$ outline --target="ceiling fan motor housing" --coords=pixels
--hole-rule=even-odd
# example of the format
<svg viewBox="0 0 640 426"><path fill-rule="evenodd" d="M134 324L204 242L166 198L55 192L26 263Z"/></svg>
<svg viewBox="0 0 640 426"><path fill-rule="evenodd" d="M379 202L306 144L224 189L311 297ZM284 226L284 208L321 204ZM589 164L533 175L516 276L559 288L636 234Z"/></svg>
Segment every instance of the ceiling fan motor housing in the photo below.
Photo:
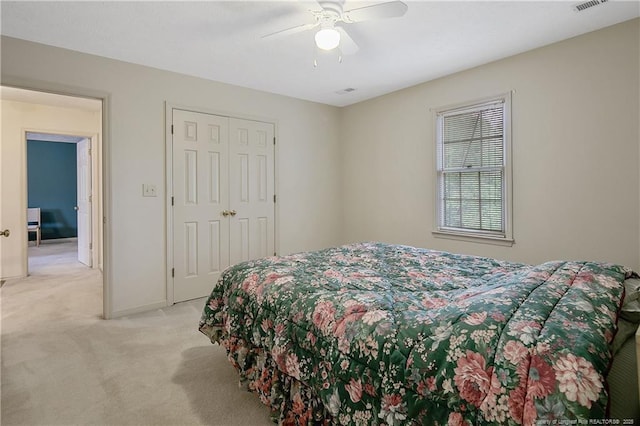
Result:
<svg viewBox="0 0 640 426"><path fill-rule="evenodd" d="M342 18L343 10L344 0L319 0L318 3L323 9L323 15L328 18L334 19L334 22Z"/></svg>

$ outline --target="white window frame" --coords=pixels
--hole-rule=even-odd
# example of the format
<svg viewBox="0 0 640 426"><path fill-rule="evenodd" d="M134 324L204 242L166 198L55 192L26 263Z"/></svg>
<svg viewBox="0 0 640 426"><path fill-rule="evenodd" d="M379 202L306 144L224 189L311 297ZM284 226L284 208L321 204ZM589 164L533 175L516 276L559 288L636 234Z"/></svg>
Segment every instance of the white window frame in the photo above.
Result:
<svg viewBox="0 0 640 426"><path fill-rule="evenodd" d="M433 113L435 156L435 212L434 216L435 220L433 233L435 237L510 246L514 243L513 237L512 216L513 211L512 202L512 165L511 158L512 154L511 135L511 92L501 95L470 102L438 108ZM497 103L503 103L503 123L504 127L503 138L503 171L502 194L503 230L499 232L476 230L444 226L443 209L442 178L443 180L443 159L442 136L443 117L467 111L470 112L484 108Z"/></svg>

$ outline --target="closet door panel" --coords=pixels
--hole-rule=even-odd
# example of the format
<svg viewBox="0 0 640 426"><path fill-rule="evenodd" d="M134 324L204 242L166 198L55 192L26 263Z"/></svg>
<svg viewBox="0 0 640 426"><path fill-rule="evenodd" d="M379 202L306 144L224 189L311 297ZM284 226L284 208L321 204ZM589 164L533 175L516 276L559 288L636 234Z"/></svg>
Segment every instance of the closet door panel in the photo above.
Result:
<svg viewBox="0 0 640 426"><path fill-rule="evenodd" d="M173 109L173 138L172 143L173 165L173 184L172 193L174 198L173 213L173 254L174 272L173 283L174 303L208 295L221 273L229 264L229 219L222 214L228 209L229 198L228 143L228 118L207 114Z"/></svg>
<svg viewBox="0 0 640 426"><path fill-rule="evenodd" d="M230 186L229 201L230 209L235 212L230 221L230 258L232 263L273 255L275 250L274 193L274 124L231 118L229 124L229 146L230 168L229 182Z"/></svg>

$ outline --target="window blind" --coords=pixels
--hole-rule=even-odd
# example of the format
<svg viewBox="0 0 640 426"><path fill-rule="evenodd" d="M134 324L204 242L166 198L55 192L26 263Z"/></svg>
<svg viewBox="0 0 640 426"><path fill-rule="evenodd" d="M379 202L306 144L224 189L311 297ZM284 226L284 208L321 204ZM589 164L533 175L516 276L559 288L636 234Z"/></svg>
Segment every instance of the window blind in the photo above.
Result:
<svg viewBox="0 0 640 426"><path fill-rule="evenodd" d="M465 232L474 231L505 236L505 204L504 200L505 158L505 125L504 100L499 100L462 109L446 111L438 114L438 142L439 224L440 228Z"/></svg>

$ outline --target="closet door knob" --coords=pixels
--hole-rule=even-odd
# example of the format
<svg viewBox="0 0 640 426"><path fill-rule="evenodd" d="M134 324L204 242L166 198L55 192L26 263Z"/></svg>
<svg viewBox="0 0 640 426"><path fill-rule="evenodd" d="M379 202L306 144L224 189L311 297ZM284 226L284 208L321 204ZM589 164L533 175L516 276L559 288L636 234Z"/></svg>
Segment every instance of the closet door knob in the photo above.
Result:
<svg viewBox="0 0 640 426"><path fill-rule="evenodd" d="M230 212L227 210L223 210L222 213L223 216L226 217L230 215Z"/></svg>
<svg viewBox="0 0 640 426"><path fill-rule="evenodd" d="M0 235L5 237L9 237L10 235L10 231L9 229L5 229L5 230L0 232Z"/></svg>
<svg viewBox="0 0 640 426"><path fill-rule="evenodd" d="M234 216L238 213L234 210L232 210L228 212L231 216Z"/></svg>

